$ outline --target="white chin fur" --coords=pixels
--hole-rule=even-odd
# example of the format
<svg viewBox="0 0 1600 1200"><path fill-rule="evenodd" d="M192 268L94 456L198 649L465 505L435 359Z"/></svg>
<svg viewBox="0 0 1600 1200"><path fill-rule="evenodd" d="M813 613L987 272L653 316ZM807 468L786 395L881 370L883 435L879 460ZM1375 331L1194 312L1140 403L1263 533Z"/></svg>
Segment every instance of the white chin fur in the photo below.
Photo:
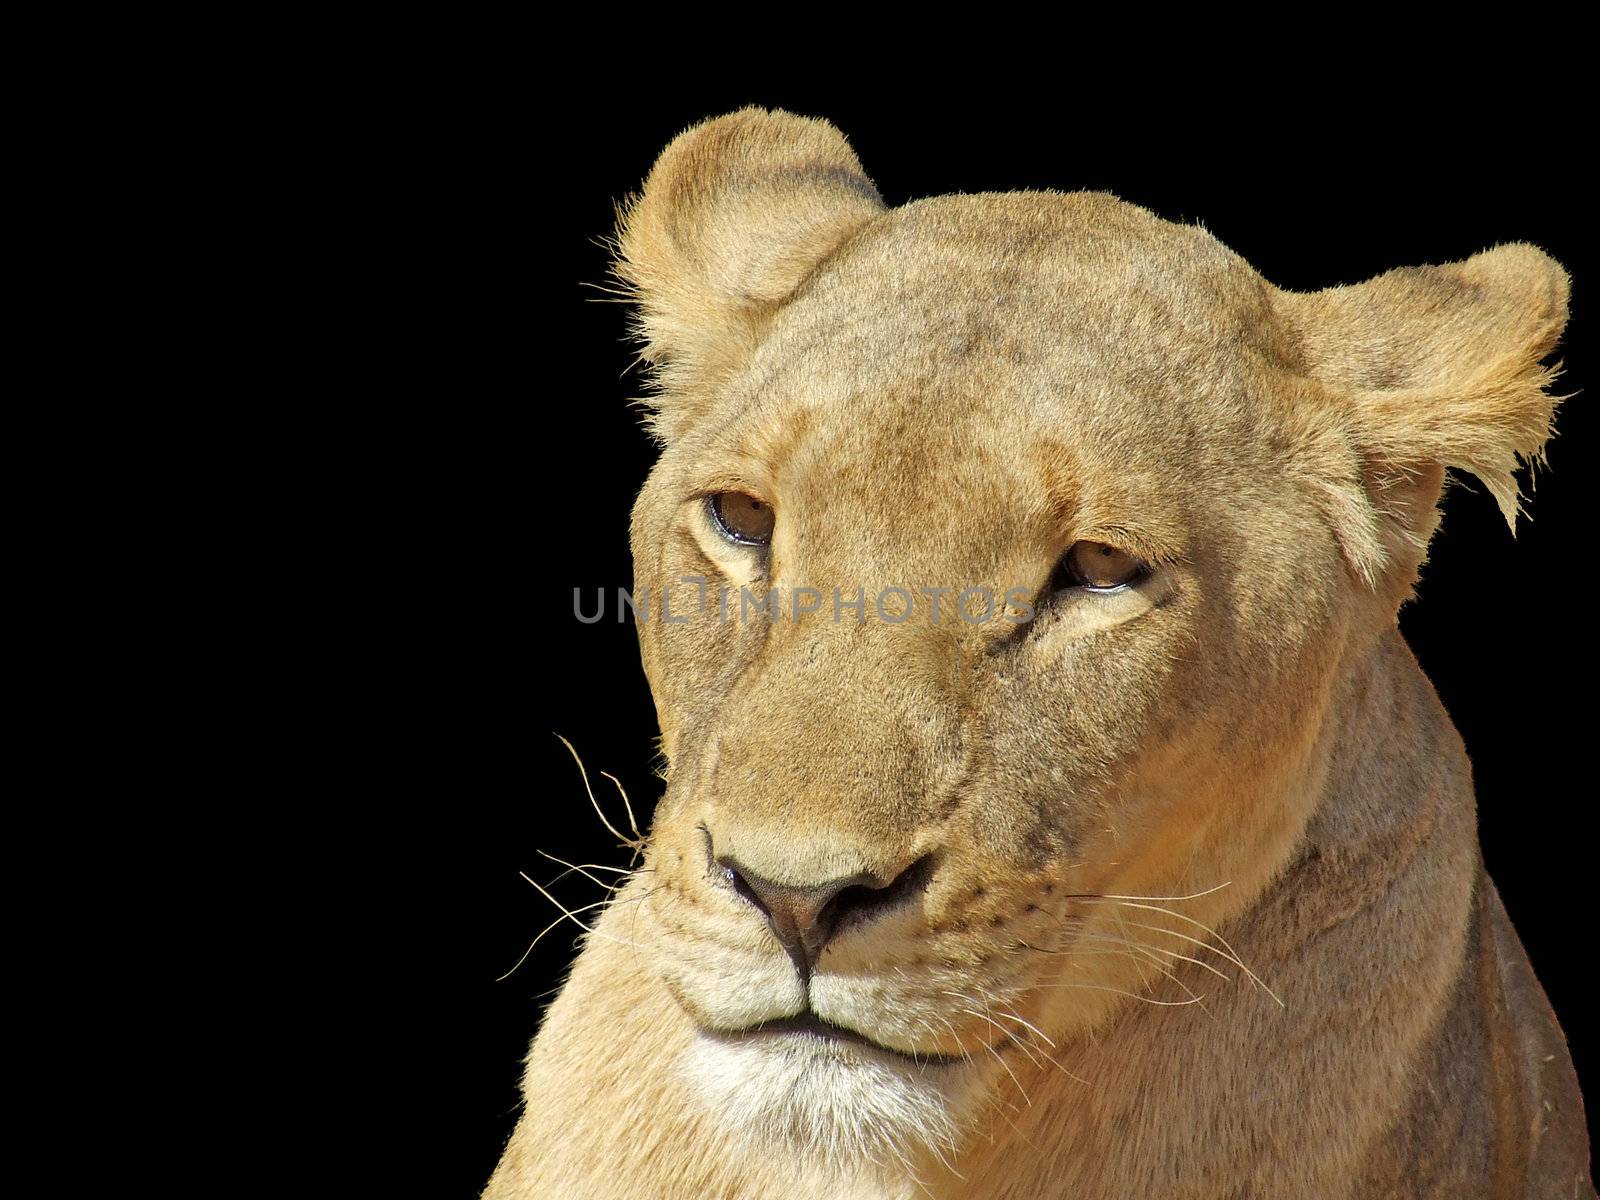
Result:
<svg viewBox="0 0 1600 1200"><path fill-rule="evenodd" d="M862 1181L911 1178L913 1162L927 1154L948 1158L957 1138L955 1071L950 1068L903 1063L865 1047L829 1043L797 1035L754 1039L702 1034L695 1037L680 1066L698 1095L729 1131L755 1149L783 1148L819 1170Z"/></svg>

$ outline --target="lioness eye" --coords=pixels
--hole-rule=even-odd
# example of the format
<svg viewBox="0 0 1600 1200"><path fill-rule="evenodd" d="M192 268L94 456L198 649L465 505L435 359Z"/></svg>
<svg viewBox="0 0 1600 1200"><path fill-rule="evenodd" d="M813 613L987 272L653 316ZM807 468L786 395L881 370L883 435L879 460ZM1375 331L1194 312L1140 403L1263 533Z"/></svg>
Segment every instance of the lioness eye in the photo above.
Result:
<svg viewBox="0 0 1600 1200"><path fill-rule="evenodd" d="M762 546L770 542L775 522L775 513L770 505L745 494L729 492L714 494L708 498L708 507L718 528L729 540L743 545Z"/></svg>
<svg viewBox="0 0 1600 1200"><path fill-rule="evenodd" d="M1053 582L1056 589L1077 587L1099 590L1110 590L1134 581L1146 571L1146 565L1135 557L1108 544L1089 541L1081 541L1073 545L1062 559Z"/></svg>

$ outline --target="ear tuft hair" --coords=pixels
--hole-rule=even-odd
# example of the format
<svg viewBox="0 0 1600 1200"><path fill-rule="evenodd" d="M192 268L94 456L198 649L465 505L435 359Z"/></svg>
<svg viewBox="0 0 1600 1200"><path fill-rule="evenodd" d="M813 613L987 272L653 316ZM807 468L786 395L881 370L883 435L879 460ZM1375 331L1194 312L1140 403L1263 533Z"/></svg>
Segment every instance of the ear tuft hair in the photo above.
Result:
<svg viewBox="0 0 1600 1200"><path fill-rule="evenodd" d="M703 408L709 392L752 352L769 318L845 240L884 210L883 202L841 132L825 121L751 107L694 125L665 147L638 196L627 201L619 216L613 272L638 306L633 331L643 346L640 358L653 365L650 427L661 441L671 441Z"/></svg>
<svg viewBox="0 0 1600 1200"><path fill-rule="evenodd" d="M1522 500L1515 475L1523 464L1540 465L1560 398L1547 392L1560 367L1543 365L1566 325L1571 280L1558 262L1534 246L1512 243L1452 264L1395 270L1361 284L1306 294L1279 293L1282 310L1298 336L1302 372L1321 385L1327 398L1323 412L1353 456L1345 471L1320 477L1326 514L1337 531L1353 568L1376 587L1385 576L1397 576L1397 595L1408 593L1438 520L1436 507L1446 467L1475 475L1492 494L1514 535ZM1329 432L1319 421L1318 436L1310 439L1325 448Z"/></svg>

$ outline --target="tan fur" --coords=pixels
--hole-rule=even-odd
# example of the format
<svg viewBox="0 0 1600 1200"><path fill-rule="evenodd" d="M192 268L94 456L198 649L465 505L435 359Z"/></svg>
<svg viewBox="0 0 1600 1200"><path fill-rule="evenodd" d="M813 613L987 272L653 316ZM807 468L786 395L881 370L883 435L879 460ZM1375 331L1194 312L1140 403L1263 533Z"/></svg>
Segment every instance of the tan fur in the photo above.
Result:
<svg viewBox="0 0 1600 1200"><path fill-rule="evenodd" d="M1446 467L1476 473L1515 520L1517 460L1539 455L1554 411L1542 365L1566 322L1566 273L1539 250L1520 245L1314 294L1280 292L1203 230L1168 223L1108 195L1045 192L944 196L886 210L841 135L826 123L750 108L688 130L666 149L621 227L619 274L636 289L662 454L634 509L635 595L675 585L673 623L654 611L639 627L669 770L643 865L604 912L532 1048L524 1113L486 1197L638 1197L1310 1198L1592 1196L1581 1102L1564 1041L1480 862L1469 766L1460 740L1394 626L1433 531ZM987 588L1037 596L1068 545L1105 540L1161 564L1128 594L1067 596L1028 625L951 620L920 595L910 619L723 620L686 602L685 575L787 602L798 589ZM770 879L797 886L860 870L886 879L931 854L926 887L824 950L808 998L819 1014L893 1049L951 1060L921 1065L865 1047L733 1033L803 1004L798 974L761 916L709 862L708 842ZM768 563L717 538L700 498L731 489L768 499L779 516Z"/></svg>

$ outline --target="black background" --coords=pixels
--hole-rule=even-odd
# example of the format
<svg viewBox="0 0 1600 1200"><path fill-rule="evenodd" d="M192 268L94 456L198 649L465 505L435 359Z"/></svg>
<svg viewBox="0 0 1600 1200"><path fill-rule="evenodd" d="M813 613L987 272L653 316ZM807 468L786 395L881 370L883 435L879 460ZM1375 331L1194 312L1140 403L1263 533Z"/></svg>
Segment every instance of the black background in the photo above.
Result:
<svg viewBox="0 0 1600 1200"><path fill-rule="evenodd" d="M957 96L860 100L824 88L731 88L669 98L652 89L624 102L542 100L530 122L523 94L462 80L442 122L425 105L416 115L423 146L409 175L418 225L395 285L423 306L393 351L435 399L384 414L388 434L373 441L391 492L380 521L401 510L415 561L399 584L412 598L397 687L419 696L418 744L389 747L426 799L392 816L421 836L394 874L425 900L400 986L425 999L407 1026L417 1114L428 1114L428 1149L458 1195L481 1188L517 1116L519 1061L572 957L575 928L555 928L511 978L497 982L556 913L518 874L545 881L560 872L538 849L578 863L627 861L595 817L558 733L578 748L614 821L622 810L600 770L624 782L644 825L660 786L652 773L654 715L631 624L576 622L572 591L629 586L628 512L654 456L628 401L641 393L620 307L603 297L614 202L638 187L660 149L689 123L754 102L830 119L845 133L888 204L954 191L1104 188L1172 220L1199 221L1277 285L1299 291L1361 280L1398 265L1457 260L1500 242L1531 240L1562 260L1576 280L1561 392L1590 387L1590 293L1596 279L1564 155L1581 140L1542 96L1504 95L1474 106L1458 97L1415 97L1372 113L1303 111L1282 97L1187 95L1164 98L1159 117L1087 89L1027 107ZM1583 495L1600 454L1587 396L1566 403L1530 511L1513 541L1487 494L1466 480L1446 490L1445 522L1402 628L1463 736L1475 767L1484 855L1592 1089L1600 1077L1600 1044L1585 963L1596 856L1585 830L1593 801L1587 574L1591 544ZM568 906L598 900L599 890L579 877L556 889Z"/></svg>

